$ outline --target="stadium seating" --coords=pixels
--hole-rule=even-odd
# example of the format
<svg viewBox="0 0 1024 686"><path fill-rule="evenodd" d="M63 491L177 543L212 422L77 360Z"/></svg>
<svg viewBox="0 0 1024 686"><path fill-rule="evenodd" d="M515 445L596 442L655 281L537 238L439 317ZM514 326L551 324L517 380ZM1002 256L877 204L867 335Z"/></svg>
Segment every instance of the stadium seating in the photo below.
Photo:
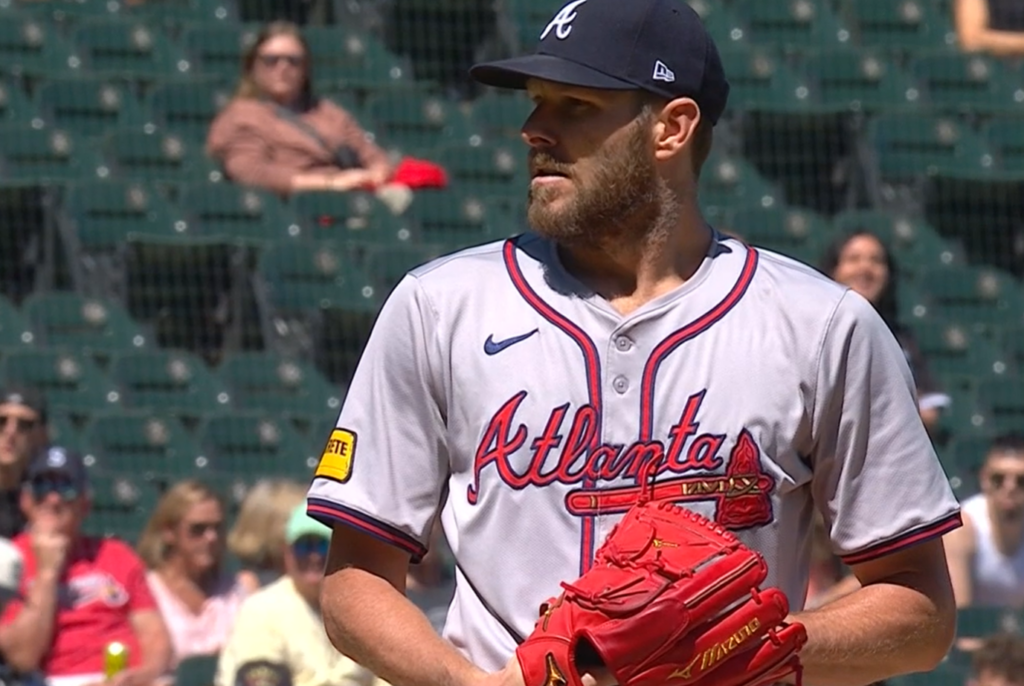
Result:
<svg viewBox="0 0 1024 686"><path fill-rule="evenodd" d="M28 321L14 305L5 297L0 294L0 355L4 350L21 348L35 342L35 336Z"/></svg>
<svg viewBox="0 0 1024 686"><path fill-rule="evenodd" d="M91 357L68 350L32 347L28 349L8 351L0 362L0 381L37 388L46 395L48 403L55 410L75 414L86 415L106 409L114 409L121 406L121 394Z"/></svg>
<svg viewBox="0 0 1024 686"><path fill-rule="evenodd" d="M219 411L230 404L231 397L227 389L197 356L182 351L155 350L124 353L114 357L110 365L110 378L120 387L125 407L148 410L187 417L200 417L207 413Z"/></svg>
<svg viewBox="0 0 1024 686"><path fill-rule="evenodd" d="M229 90L221 85L218 80L178 79L161 82L152 88L147 95L145 106L150 121L160 131L178 136L193 144L204 144L210 124L217 113L226 103L229 96ZM237 70L237 63L232 62L232 67Z"/></svg>
<svg viewBox="0 0 1024 686"><path fill-rule="evenodd" d="M190 476L207 465L198 448L182 423L175 417L162 412L143 410L127 411L93 416L85 429L81 440L86 447L83 452L86 461L92 472L110 475L131 474L147 480L165 483Z"/></svg>
<svg viewBox="0 0 1024 686"><path fill-rule="evenodd" d="M31 324L37 344L58 347L65 347L96 356L106 357L112 354L145 347L147 340L144 332L117 303L86 297L73 292L32 293L23 303L22 310Z"/></svg>

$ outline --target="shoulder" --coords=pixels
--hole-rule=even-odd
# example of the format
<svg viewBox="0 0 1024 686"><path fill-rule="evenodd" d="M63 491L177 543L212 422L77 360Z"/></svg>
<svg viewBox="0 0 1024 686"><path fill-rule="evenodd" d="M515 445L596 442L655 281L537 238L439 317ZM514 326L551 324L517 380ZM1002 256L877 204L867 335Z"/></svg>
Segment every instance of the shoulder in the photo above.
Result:
<svg viewBox="0 0 1024 686"><path fill-rule="evenodd" d="M509 276L503 256L503 251L507 238L457 250L438 257L410 270L407 275L407 281L423 294L433 305L457 303L462 297L475 293L485 293L500 282L508 282Z"/></svg>
<svg viewBox="0 0 1024 686"><path fill-rule="evenodd" d="M95 552L95 559L99 565L112 567L118 570L130 567L145 567L141 559L131 546L122 540L115 538L85 538L84 543L87 547Z"/></svg>
<svg viewBox="0 0 1024 686"><path fill-rule="evenodd" d="M215 117L211 125L211 132L228 131L244 126L259 123L270 120L273 116L271 110L266 104L254 99L244 98L235 98L228 103Z"/></svg>

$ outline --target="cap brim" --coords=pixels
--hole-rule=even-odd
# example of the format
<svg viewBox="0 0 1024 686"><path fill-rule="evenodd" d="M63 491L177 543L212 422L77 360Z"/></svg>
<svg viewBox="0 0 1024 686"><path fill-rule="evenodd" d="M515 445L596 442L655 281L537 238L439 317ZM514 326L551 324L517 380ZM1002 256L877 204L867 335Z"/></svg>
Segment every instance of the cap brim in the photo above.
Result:
<svg viewBox="0 0 1024 686"><path fill-rule="evenodd" d="M479 83L494 87L512 89L525 89L528 79L537 78L564 84L590 88L619 90L638 89L637 85L608 75L583 65L554 56L542 54L534 54L484 63L473 66L470 70L470 76Z"/></svg>

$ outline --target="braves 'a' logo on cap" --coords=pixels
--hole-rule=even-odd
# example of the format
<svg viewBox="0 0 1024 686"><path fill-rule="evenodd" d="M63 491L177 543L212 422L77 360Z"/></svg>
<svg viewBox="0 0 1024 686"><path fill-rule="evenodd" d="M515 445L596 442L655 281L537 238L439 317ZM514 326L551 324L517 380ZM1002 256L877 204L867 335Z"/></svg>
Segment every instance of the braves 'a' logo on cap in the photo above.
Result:
<svg viewBox="0 0 1024 686"><path fill-rule="evenodd" d="M557 39L563 40L568 37L572 29L572 22L576 19L577 15L576 9L588 0L573 0L560 9L559 11L546 27L540 37L540 40L544 40L554 28Z"/></svg>

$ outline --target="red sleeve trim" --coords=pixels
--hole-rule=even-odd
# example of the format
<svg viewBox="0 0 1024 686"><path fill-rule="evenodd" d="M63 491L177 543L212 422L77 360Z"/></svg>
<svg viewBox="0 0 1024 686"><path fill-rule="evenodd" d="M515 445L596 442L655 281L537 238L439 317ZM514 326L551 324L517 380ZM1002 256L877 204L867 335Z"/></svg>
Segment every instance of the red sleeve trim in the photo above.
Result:
<svg viewBox="0 0 1024 686"><path fill-rule="evenodd" d="M414 538L391 525L351 509L343 507L331 502L311 497L307 503L307 512L309 516L329 526L338 523L345 524L410 553L413 562L418 563L427 551L426 547Z"/></svg>
<svg viewBox="0 0 1024 686"><path fill-rule="evenodd" d="M842 562L848 565L866 562L879 558L897 551L943 535L962 526L962 515L957 511L937 521L907 532L894 539L884 542L850 555L841 557Z"/></svg>

